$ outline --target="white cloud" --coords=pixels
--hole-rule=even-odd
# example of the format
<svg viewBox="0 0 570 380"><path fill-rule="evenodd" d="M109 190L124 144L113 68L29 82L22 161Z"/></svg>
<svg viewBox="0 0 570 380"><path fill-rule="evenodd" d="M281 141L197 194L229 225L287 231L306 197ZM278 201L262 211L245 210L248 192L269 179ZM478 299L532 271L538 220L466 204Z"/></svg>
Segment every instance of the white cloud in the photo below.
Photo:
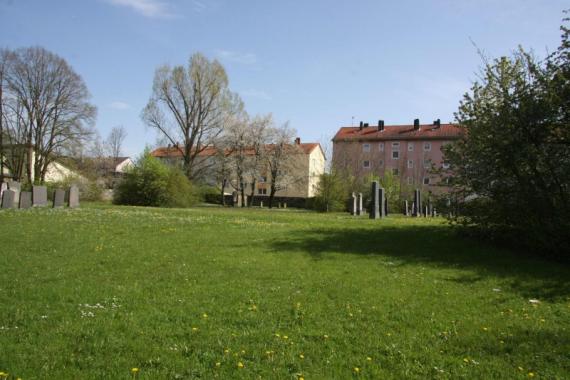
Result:
<svg viewBox="0 0 570 380"><path fill-rule="evenodd" d="M260 90L253 89L250 89L246 90L240 91L240 94L245 97L262 99L263 100L270 100L272 99L270 95L264 91Z"/></svg>
<svg viewBox="0 0 570 380"><path fill-rule="evenodd" d="M111 103L110 102L109 106L114 109L119 110L124 110L130 108L130 105L124 102L119 101L115 101Z"/></svg>
<svg viewBox="0 0 570 380"><path fill-rule="evenodd" d="M237 63L249 65L255 64L257 62L257 58L255 54L251 53L241 53L232 51L224 50L216 50L215 52L216 56L222 60Z"/></svg>
<svg viewBox="0 0 570 380"><path fill-rule="evenodd" d="M158 0L106 0L107 2L116 6L121 6L129 8L142 15L149 18L173 18L177 16L171 11L169 6L164 1Z"/></svg>

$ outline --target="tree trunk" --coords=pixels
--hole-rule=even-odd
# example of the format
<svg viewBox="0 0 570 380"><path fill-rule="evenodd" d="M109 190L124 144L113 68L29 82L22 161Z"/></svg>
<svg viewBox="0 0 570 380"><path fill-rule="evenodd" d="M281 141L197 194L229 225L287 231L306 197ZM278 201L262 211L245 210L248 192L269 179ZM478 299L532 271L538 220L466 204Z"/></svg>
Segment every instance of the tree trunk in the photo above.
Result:
<svg viewBox="0 0 570 380"><path fill-rule="evenodd" d="M221 202L222 206L226 206L225 199L224 191L227 183L227 179L223 179L222 181L221 198Z"/></svg>
<svg viewBox="0 0 570 380"><path fill-rule="evenodd" d="M255 192L256 180L253 180L251 184L251 191L249 205L250 207L253 206L253 202L255 194Z"/></svg>
<svg viewBox="0 0 570 380"><path fill-rule="evenodd" d="M272 182L272 184L270 188L270 193L268 201L268 207L271 209L273 205L273 201L276 191L276 189Z"/></svg>

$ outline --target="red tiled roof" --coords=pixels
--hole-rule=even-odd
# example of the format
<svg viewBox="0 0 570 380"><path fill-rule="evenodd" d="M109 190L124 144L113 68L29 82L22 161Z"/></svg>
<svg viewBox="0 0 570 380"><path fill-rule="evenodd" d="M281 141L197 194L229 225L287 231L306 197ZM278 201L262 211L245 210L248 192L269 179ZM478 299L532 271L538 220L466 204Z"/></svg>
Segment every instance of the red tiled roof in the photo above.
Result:
<svg viewBox="0 0 570 380"><path fill-rule="evenodd" d="M163 158L168 157L182 157L182 147L174 147L160 147L152 151L151 155L155 157L159 157ZM304 154L310 154L315 148L320 147L320 143L301 143L296 145L300 147L300 148ZM217 153L217 148L209 146L204 148L199 154L199 156L213 156ZM255 155L253 148L246 150L246 155ZM267 144L265 149L271 149L273 146L273 144Z"/></svg>
<svg viewBox="0 0 570 380"><path fill-rule="evenodd" d="M383 131L378 131L378 126L371 126L360 129L360 127L341 127L334 137L332 141L355 140L416 140L431 139L438 140L457 139L461 137L464 132L463 128L456 124L441 124L439 128L435 125L420 125L420 130L414 130L414 125L386 125Z"/></svg>

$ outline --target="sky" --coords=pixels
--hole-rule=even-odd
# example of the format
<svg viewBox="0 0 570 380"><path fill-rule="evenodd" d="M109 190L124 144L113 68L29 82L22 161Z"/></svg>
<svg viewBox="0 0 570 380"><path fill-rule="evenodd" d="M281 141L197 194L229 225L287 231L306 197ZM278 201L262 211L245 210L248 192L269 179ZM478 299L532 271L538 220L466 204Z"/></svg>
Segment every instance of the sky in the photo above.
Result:
<svg viewBox="0 0 570 380"><path fill-rule="evenodd" d="M508 55L520 45L541 57L558 48L563 10L570 7L566 0L403 0L396 1L364 0L290 0L284 1L250 0L0 0L0 47L11 48L41 46L64 58L84 80L98 109L96 128L104 139L113 126L123 125L128 133L124 146L124 154L134 156L156 143L157 134L141 121L140 115L151 94L154 71L160 64L187 65L189 57L197 51L220 61L228 73L231 90L240 94L250 115L272 113L278 123L289 121L303 142L323 142L331 139L339 128L364 121L374 124L381 118L387 124L411 124L415 118L427 123L439 118L444 122L451 122L462 96L470 87L481 65L478 48L491 58Z"/></svg>

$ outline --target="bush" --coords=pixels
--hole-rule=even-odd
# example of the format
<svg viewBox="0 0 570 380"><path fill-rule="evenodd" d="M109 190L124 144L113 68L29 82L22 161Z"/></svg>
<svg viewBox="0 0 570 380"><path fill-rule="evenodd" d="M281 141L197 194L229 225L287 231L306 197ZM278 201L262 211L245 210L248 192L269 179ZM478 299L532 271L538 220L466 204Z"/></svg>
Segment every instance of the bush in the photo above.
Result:
<svg viewBox="0 0 570 380"><path fill-rule="evenodd" d="M102 199L103 187L95 181L93 181L83 178L73 176L69 176L60 181L45 182L45 184L48 190L48 199L53 199L54 190L60 188L67 191L73 185L77 186L79 190L80 201L99 201Z"/></svg>
<svg viewBox="0 0 570 380"><path fill-rule="evenodd" d="M117 185L114 191L113 204L162 207L188 207L196 203L197 197L193 190L191 183L178 168L167 166L154 157L147 151L138 159L135 165L127 171L124 177Z"/></svg>
<svg viewBox="0 0 570 380"><path fill-rule="evenodd" d="M318 185L316 197L311 202L315 210L323 212L342 211L346 210L346 202L348 195L348 190L346 184L342 177L336 172L334 171L330 173L323 173L320 177L319 185Z"/></svg>

